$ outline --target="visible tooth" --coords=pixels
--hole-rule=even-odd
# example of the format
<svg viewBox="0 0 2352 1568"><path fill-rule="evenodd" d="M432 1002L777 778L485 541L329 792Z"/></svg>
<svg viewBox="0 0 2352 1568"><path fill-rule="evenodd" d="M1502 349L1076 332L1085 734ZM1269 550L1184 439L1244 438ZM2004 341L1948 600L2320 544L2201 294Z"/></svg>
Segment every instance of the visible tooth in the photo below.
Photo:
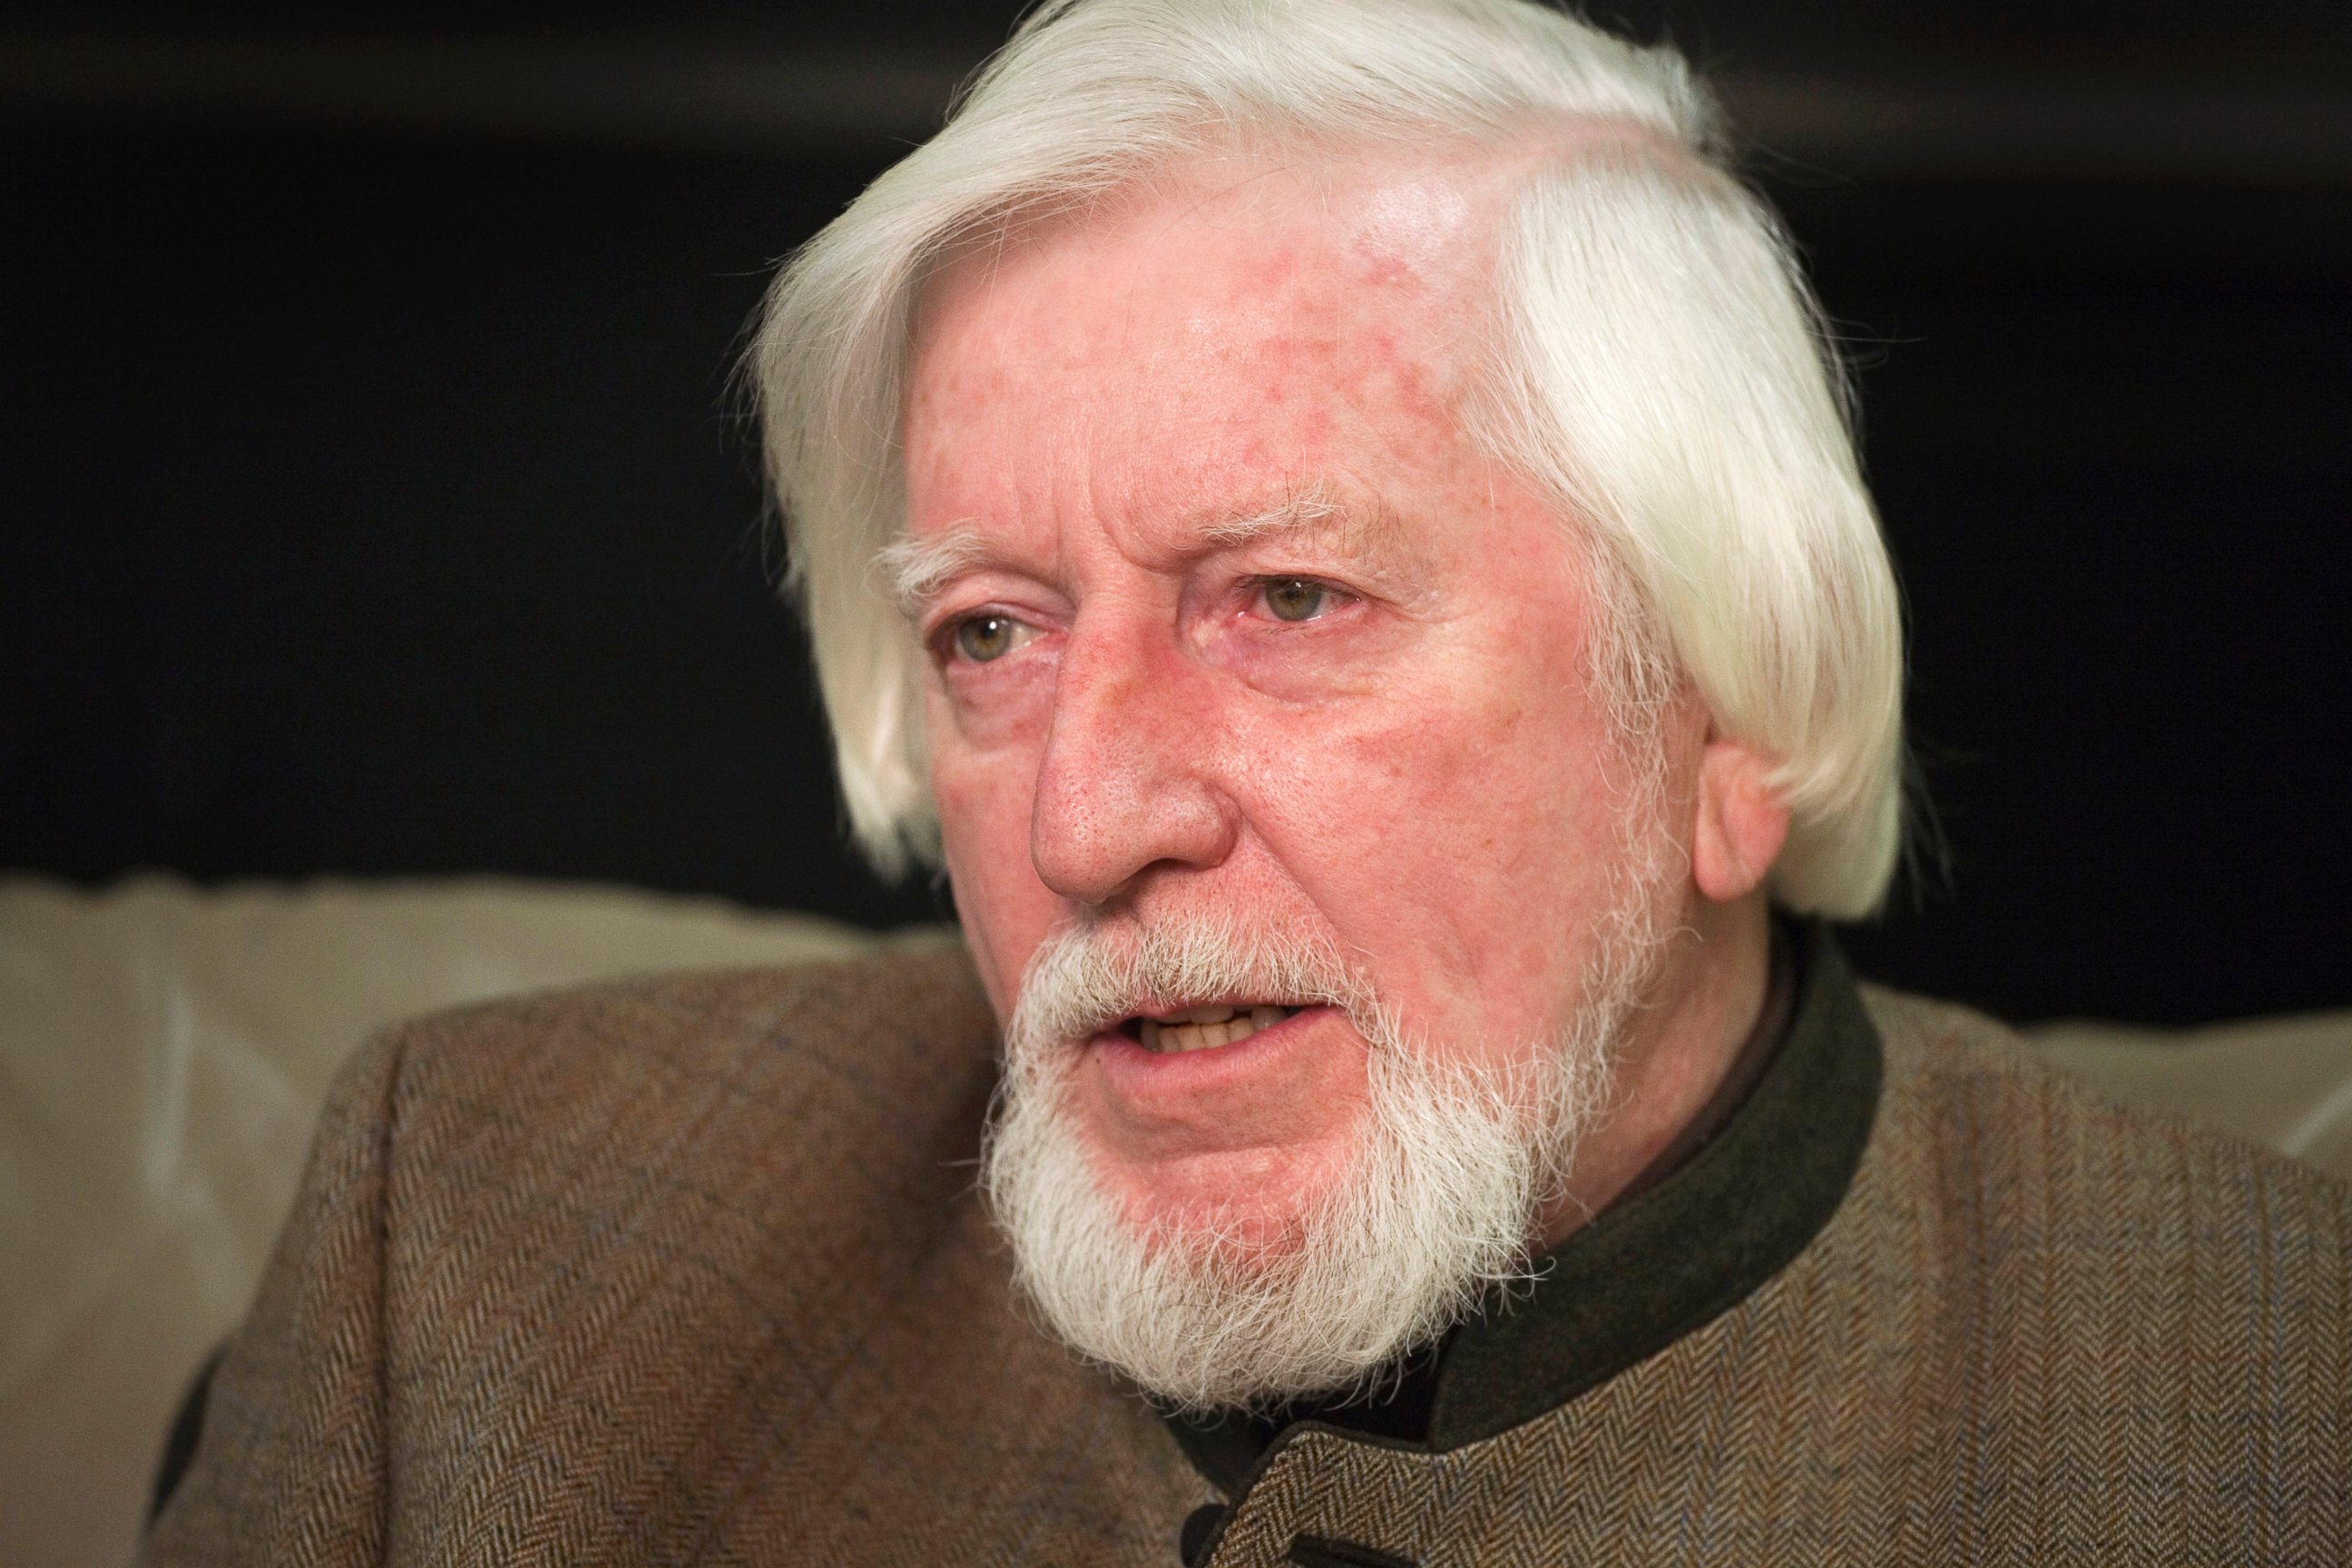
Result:
<svg viewBox="0 0 2352 1568"><path fill-rule="evenodd" d="M1234 1016L1236 1009L1229 1005L1202 1005L1191 1008L1181 1016L1183 1020L1192 1023L1208 1025L1223 1024Z"/></svg>
<svg viewBox="0 0 2352 1568"><path fill-rule="evenodd" d="M1139 1018L1137 1036L1146 1049L1165 1054L1179 1054L1244 1042L1260 1030L1289 1017L1295 1009L1278 1005L1259 1005L1245 1010L1230 1007L1191 1010L1165 1020ZM1200 1020L1196 1015L1204 1011L1221 1011L1230 1016L1223 1020Z"/></svg>

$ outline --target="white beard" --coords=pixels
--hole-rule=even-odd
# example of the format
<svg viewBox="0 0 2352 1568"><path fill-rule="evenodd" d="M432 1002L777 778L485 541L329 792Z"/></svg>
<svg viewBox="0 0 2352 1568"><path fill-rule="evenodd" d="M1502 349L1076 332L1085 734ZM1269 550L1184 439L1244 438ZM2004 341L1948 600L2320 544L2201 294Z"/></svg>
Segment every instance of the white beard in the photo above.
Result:
<svg viewBox="0 0 2352 1568"><path fill-rule="evenodd" d="M1054 1333L1179 1409L1262 1408L1301 1394L1355 1389L1472 1311L1489 1285L1523 1275L1540 1206L1560 1189L1579 1141L1608 1107L1614 1045L1649 970L1658 931L1646 889L1600 925L1602 950L1587 968L1573 1020L1518 1075L1474 1073L1409 1039L1360 978L1328 952L1274 935L1242 936L1216 922L1091 921L1057 933L1033 958L1006 1031L1006 1071L985 1152L982 1186L1013 1249L1017 1284ZM1227 1226L1137 1226L1102 1188L1068 1105L1079 1040L1138 1011L1150 996L1311 998L1343 1009L1370 1046L1368 1097L1347 1171L1281 1227L1281 1244L1244 1243Z"/></svg>

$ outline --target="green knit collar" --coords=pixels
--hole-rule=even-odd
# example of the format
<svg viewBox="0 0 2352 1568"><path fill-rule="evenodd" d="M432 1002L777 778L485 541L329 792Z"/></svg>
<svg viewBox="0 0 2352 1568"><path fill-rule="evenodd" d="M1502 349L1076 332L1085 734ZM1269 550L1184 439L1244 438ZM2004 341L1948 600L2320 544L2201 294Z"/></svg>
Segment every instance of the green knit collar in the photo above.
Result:
<svg viewBox="0 0 2352 1568"><path fill-rule="evenodd" d="M1812 1240L1843 1200L1871 1131L1881 1081L1881 1047L1843 956L1825 927L1816 922L1796 929L1797 993L1786 1036L1748 1097L1717 1133L1684 1164L1637 1197L1607 1211L1536 1262L1537 1281L1491 1297L1484 1312L1454 1329L1418 1375L1434 1378L1426 1439L1399 1446L1439 1452L1486 1438L1546 1414L1708 1323L1770 1280ZM1209 1425L1170 1416L1168 1425L1198 1469L1231 1496L1272 1450L1304 1430L1337 1428L1318 1419L1272 1422L1232 1415Z"/></svg>

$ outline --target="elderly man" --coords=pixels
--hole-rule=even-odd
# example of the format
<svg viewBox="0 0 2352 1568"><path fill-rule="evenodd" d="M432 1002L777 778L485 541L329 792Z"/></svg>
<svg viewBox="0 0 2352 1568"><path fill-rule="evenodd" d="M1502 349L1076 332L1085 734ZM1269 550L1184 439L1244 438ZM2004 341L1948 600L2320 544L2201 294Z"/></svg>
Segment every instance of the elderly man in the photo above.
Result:
<svg viewBox="0 0 2352 1568"><path fill-rule="evenodd" d="M154 1561L688 1561L1298 1563L2352 1562L2352 1205L2319 1176L2185 1129L2144 1124L2041 1072L1999 1026L1954 1008L1856 988L1821 921L1873 909L1899 850L1901 647L1895 590L1807 298L1766 210L1725 171L1708 100L1680 62L1514 0L1075 0L1033 16L939 136L880 180L779 279L754 364L854 824L880 863L943 863L969 945L821 971L663 980L429 1021L381 1041L344 1078L288 1238L221 1377L194 1470L157 1527Z"/></svg>

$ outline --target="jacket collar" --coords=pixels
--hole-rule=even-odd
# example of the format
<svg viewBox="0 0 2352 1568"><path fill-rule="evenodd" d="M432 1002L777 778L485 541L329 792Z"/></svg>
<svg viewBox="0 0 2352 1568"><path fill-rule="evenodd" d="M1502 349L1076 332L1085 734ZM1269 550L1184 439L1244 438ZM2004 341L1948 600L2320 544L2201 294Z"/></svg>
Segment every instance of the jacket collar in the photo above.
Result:
<svg viewBox="0 0 2352 1568"><path fill-rule="evenodd" d="M1796 961L1795 994L1785 1034L1743 1101L1699 1149L1534 1261L1532 1280L1491 1293L1482 1310L1402 1368L1408 1397L1425 1402L1425 1431L1377 1439L1436 1452L1479 1441L1546 1414L1708 1323L1766 1284L1807 1247L1843 1201L1871 1131L1881 1081L1881 1047L1843 956L1825 927L1816 921L1788 932ZM1295 1406L1271 1418L1232 1415L1209 1422L1170 1416L1167 1424L1196 1468L1231 1496L1272 1448L1310 1427L1382 1431L1382 1422L1350 1419L1351 1411Z"/></svg>

